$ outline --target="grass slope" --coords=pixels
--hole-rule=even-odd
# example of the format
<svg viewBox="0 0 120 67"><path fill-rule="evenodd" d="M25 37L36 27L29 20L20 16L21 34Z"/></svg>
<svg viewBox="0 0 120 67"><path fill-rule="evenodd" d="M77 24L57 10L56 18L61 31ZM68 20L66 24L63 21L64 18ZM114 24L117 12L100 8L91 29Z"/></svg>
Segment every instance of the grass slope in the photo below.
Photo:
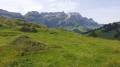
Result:
<svg viewBox="0 0 120 67"><path fill-rule="evenodd" d="M120 65L120 41L114 40L107 40L99 38L86 37L86 36L72 32L67 30L55 28L56 29L51 28L43 27L45 26L38 25L38 29L36 26L37 32L23 32L19 30L19 26L21 26L22 25L17 25L14 21L18 22L22 24L24 23L33 25L37 25L35 24L31 24L31 22L24 21L20 21L20 19L15 19L9 18L11 19L4 18L0 18L0 24L4 25L0 28L0 66L3 67L119 67ZM15 25L12 27L8 27L12 25L6 25L8 22L13 25ZM10 20L12 21L7 21Z"/></svg>
<svg viewBox="0 0 120 67"><path fill-rule="evenodd" d="M89 36L93 36L96 35L98 37L104 38L107 39L113 39L111 40L115 39L120 40L120 22L118 22L114 23L105 25L102 27L92 31L88 33ZM93 35L93 34L94 34L94 35Z"/></svg>

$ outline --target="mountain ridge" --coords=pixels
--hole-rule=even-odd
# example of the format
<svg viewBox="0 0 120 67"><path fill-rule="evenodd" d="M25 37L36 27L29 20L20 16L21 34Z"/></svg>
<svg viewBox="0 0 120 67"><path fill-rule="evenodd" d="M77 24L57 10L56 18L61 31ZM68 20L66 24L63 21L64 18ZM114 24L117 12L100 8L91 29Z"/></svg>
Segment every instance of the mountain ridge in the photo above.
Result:
<svg viewBox="0 0 120 67"><path fill-rule="evenodd" d="M9 12L5 10L1 9L0 10L0 16L8 17L17 18L24 19L28 21L36 22L36 23L48 26L50 28L62 28L72 30L78 29L80 32L85 32L89 31L93 29L99 28L100 27L104 25L99 24L96 22L91 18L89 19L85 17L83 17L78 13L74 12L68 13L63 12L65 11L61 12L42 12L40 13L36 11L30 11L24 15L23 15L20 13Z"/></svg>

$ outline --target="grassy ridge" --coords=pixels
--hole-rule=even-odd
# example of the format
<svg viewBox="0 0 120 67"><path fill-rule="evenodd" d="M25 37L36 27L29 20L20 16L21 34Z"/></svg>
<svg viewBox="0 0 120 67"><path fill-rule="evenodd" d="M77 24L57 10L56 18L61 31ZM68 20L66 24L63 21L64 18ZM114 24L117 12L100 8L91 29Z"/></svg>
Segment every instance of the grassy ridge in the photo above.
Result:
<svg viewBox="0 0 120 67"><path fill-rule="evenodd" d="M67 30L55 28L48 28L44 27L36 28L37 30L37 32L23 32L19 30L19 26L16 25L15 29L14 27L8 28L1 28L0 35L0 66L3 67L9 67L7 66L14 67L119 67L120 65L120 42L116 40L107 40L99 38L86 37L86 36L72 32ZM15 19L11 19L14 21L16 20ZM3 20L7 20L9 19L5 19ZM24 23L28 23L30 22L26 22ZM15 21L19 21L20 20L17 20ZM18 22L20 23L22 22ZM11 22L12 24L12 21Z"/></svg>
<svg viewBox="0 0 120 67"><path fill-rule="evenodd" d="M89 36L94 36L95 35L97 37L105 38L105 39L111 39L111 40L120 40L120 22L112 23L112 24L106 24L106 25L104 25L103 27L99 28L88 33ZM93 35L93 34L95 34Z"/></svg>

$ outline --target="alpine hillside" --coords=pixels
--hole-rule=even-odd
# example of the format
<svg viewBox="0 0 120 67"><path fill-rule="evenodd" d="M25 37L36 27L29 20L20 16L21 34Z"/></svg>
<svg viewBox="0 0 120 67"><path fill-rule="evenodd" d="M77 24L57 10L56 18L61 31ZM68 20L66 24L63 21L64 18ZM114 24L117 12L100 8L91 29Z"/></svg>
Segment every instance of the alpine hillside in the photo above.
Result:
<svg viewBox="0 0 120 67"><path fill-rule="evenodd" d="M107 39L116 39L120 40L120 22L115 22L113 23L107 24L102 27L99 28L90 32L88 32L89 37L90 36L99 37Z"/></svg>
<svg viewBox="0 0 120 67"><path fill-rule="evenodd" d="M88 37L84 35L76 33L72 31L67 30L58 28L48 28L45 26L37 24L33 22L29 22L24 20L14 18L10 18L0 17L0 67L120 67L120 41L114 40L109 40L98 38Z"/></svg>

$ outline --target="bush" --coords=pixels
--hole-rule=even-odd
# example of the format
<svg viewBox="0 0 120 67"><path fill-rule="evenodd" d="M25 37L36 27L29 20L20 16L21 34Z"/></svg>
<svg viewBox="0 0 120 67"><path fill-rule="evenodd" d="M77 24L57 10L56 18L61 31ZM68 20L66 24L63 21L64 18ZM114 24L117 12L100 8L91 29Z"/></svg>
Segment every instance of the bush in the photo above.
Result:
<svg viewBox="0 0 120 67"><path fill-rule="evenodd" d="M30 23L24 23L21 25L30 27Z"/></svg>
<svg viewBox="0 0 120 67"><path fill-rule="evenodd" d="M32 26L30 28L30 32L37 32L36 28Z"/></svg>
<svg viewBox="0 0 120 67"><path fill-rule="evenodd" d="M29 32L30 30L31 29L27 26L21 26L20 29L22 31Z"/></svg>
<svg viewBox="0 0 120 67"><path fill-rule="evenodd" d="M93 31L88 35L94 37L98 37L98 36L95 31Z"/></svg>
<svg viewBox="0 0 120 67"><path fill-rule="evenodd" d="M33 23L31 23L32 26L37 28L41 28L39 24Z"/></svg>
<svg viewBox="0 0 120 67"><path fill-rule="evenodd" d="M20 29L21 31L28 32L37 32L36 28L32 26L31 27L25 26L21 26Z"/></svg>
<svg viewBox="0 0 120 67"><path fill-rule="evenodd" d="M0 23L0 27L3 27L2 23L1 25Z"/></svg>
<svg viewBox="0 0 120 67"><path fill-rule="evenodd" d="M54 30L53 30L49 33L52 34L57 34L59 33Z"/></svg>
<svg viewBox="0 0 120 67"><path fill-rule="evenodd" d="M77 33L83 33L78 29L74 29L73 31Z"/></svg>

